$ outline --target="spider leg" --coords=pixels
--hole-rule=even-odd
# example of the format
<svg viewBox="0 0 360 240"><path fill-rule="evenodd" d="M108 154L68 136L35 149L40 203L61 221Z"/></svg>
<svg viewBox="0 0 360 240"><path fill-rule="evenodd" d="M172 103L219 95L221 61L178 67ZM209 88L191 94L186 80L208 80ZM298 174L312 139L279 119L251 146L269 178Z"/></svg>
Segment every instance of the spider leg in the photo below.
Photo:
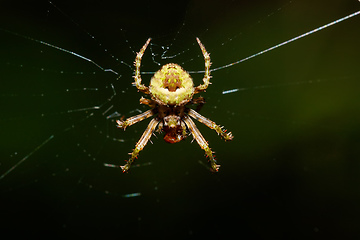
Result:
<svg viewBox="0 0 360 240"><path fill-rule="evenodd" d="M160 122L158 125L158 127L156 131L157 133L161 133L163 128L163 122Z"/></svg>
<svg viewBox="0 0 360 240"><path fill-rule="evenodd" d="M183 138L186 138L187 136L187 130L186 125L182 120L180 123L181 125Z"/></svg>
<svg viewBox="0 0 360 240"><path fill-rule="evenodd" d="M130 158L124 166L120 166L123 172L127 172L130 169L131 165L137 157L139 153L146 145L150 139L152 134L154 131L160 120L153 118L150 122L148 126L142 135L139 141L136 143L135 148L132 152L128 154L132 156Z"/></svg>
<svg viewBox="0 0 360 240"><path fill-rule="evenodd" d="M140 100L140 104L148 105L149 107L154 108L155 108L156 104L157 103L153 100L144 98L145 97L141 97Z"/></svg>
<svg viewBox="0 0 360 240"><path fill-rule="evenodd" d="M197 41L200 47L204 57L205 63L205 71L203 80L204 84L201 84L195 88L195 90L194 94L204 91L208 88L209 84L211 84L210 81L211 76L210 75L210 68L211 64L210 55L206 50L204 46L199 39L200 38L196 38Z"/></svg>
<svg viewBox="0 0 360 240"><path fill-rule="evenodd" d="M134 124L150 117L154 115L154 114L151 108L150 110L147 111L137 115L131 117L126 119L125 121L119 120L116 121L118 125L117 126L118 128L127 129L125 128Z"/></svg>
<svg viewBox="0 0 360 240"><path fill-rule="evenodd" d="M149 88L144 85L140 82L142 82L140 71L140 69L142 57L147 47L151 40L151 38L150 37L138 53L135 59L134 66L136 67L134 76L135 82L132 84L136 86L138 90L146 94L149 94Z"/></svg>
<svg viewBox="0 0 360 240"><path fill-rule="evenodd" d="M211 170L215 172L217 172L219 169L220 165L217 165L212 151L209 146L207 142L198 129L193 121L188 116L184 116L184 120L187 126L192 134L194 138L202 149L204 150L209 159L211 166Z"/></svg>
<svg viewBox="0 0 360 240"><path fill-rule="evenodd" d="M214 122L203 116L194 110L193 109L189 109L189 113L188 114L193 118L197 120L205 125L210 128L213 129L227 141L229 141L233 139L233 136L231 132L228 132L227 134L226 130L221 127Z"/></svg>
<svg viewBox="0 0 360 240"><path fill-rule="evenodd" d="M196 111L199 112L202 108L205 103L206 103L204 98L202 97L198 97L194 99L190 102L193 104L197 104L198 106L196 107Z"/></svg>

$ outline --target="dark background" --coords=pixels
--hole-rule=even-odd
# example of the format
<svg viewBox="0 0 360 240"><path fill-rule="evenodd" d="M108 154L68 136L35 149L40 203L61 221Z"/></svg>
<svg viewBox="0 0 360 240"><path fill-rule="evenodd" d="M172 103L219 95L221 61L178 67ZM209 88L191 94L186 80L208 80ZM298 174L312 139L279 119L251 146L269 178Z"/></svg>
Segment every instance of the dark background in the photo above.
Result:
<svg viewBox="0 0 360 240"><path fill-rule="evenodd" d="M262 239L357 239L360 235L360 132L359 69L360 15L236 65L212 72L212 84L203 96L207 102L200 113L232 131L235 137L232 142L224 142L213 131L198 123L198 127L215 152L221 168L218 174L209 173L203 151L191 139L172 145L165 143L160 136L152 138L154 144L149 143L136 161L141 166L132 168L129 174L122 174L119 168L107 167L103 164L121 165L148 124L149 120L136 124L123 132L115 127L115 119L106 117L115 112L129 117L147 109L137 103L141 95L131 86L135 54L150 36L153 42L146 52L142 64L142 71L156 72L164 63L176 62L191 72L196 85L201 82L204 62L195 37L199 37L211 55L214 69L239 60L359 10L359 1L318 1L139 1L128 2L100 1L53 1L0 3L0 60L1 134L0 171L1 231L29 237L51 233L50 238L89 237L131 237L188 238L195 237ZM103 71L92 63L43 43L54 45L91 59L102 67L115 70L119 75ZM240 89L234 93L223 95L222 90ZM148 84L151 74L143 74L144 82Z"/></svg>

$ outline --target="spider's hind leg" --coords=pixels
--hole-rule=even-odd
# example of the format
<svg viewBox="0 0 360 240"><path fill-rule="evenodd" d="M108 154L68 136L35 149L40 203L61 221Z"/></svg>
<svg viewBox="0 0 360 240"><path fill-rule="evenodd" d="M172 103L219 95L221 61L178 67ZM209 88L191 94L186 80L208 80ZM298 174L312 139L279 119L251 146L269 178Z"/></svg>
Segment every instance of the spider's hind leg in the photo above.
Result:
<svg viewBox="0 0 360 240"><path fill-rule="evenodd" d="M150 37L141 49L137 54L134 64L135 68L135 72L134 79L135 80L133 84L134 85L136 86L138 90L146 94L149 94L149 88L143 84L142 83L141 75L140 73L140 69L142 57L147 47L151 40L151 38Z"/></svg>
<svg viewBox="0 0 360 240"><path fill-rule="evenodd" d="M204 91L208 88L209 84L211 84L210 81L211 76L210 75L210 68L211 64L210 55L206 50L204 46L201 42L199 38L196 38L197 41L200 47L204 57L205 63L205 70L203 80L203 84L198 85L200 86L195 87L195 94Z"/></svg>

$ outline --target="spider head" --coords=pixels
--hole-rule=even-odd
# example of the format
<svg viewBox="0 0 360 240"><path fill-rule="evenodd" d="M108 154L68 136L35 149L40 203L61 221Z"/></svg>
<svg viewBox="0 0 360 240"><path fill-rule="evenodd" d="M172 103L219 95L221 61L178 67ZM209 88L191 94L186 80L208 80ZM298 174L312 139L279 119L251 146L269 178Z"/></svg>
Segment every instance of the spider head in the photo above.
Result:
<svg viewBox="0 0 360 240"><path fill-rule="evenodd" d="M179 124L180 126L180 117L175 115L169 115L164 117L164 123L165 127L174 128L178 126Z"/></svg>
<svg viewBox="0 0 360 240"><path fill-rule="evenodd" d="M165 117L163 118L164 122L163 131L166 133L164 137L164 140L169 143L175 143L179 142L185 138L186 136L183 128L181 125L181 118L178 116L173 114Z"/></svg>
<svg viewBox="0 0 360 240"><path fill-rule="evenodd" d="M193 81L189 74L185 71L178 64L170 63L165 65L158 71L154 75L151 80L149 90L151 95L153 99L165 105L174 105L178 106L183 105L190 101L194 94L194 86Z"/></svg>

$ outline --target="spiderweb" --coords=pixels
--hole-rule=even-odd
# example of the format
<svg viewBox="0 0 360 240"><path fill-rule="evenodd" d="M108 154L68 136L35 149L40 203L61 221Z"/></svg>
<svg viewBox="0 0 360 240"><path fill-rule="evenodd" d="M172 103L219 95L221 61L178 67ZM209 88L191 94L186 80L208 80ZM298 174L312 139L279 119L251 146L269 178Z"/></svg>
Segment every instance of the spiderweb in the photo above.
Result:
<svg viewBox="0 0 360 240"><path fill-rule="evenodd" d="M0 191L3 209L4 230L22 229L28 233L41 233L44 228L64 237L75 232L83 235L88 228L103 235L156 236L231 236L240 232L243 236L276 237L288 238L295 234L304 238L338 234L357 235L359 208L359 120L360 115L358 58L359 48L359 1L343 1L200 1L172 2L116 3L112 2L88 3L56 1L1 3L0 44L1 113ZM199 37L212 56L212 84L202 96L208 101L200 113L231 130L236 138L226 144L213 131L198 123L198 127L214 151L221 166L219 174L210 173L202 150L190 139L174 145L165 144L160 134L147 145L128 174L122 174L120 168L149 122L144 121L128 128L125 132L116 128L115 121L123 116L128 117L145 111L148 107L139 105L140 93L131 85L135 55L150 36L152 41L143 58L142 71L144 83L148 84L152 74L166 63L175 62L191 73L196 85L201 82L205 62L194 37Z"/></svg>

